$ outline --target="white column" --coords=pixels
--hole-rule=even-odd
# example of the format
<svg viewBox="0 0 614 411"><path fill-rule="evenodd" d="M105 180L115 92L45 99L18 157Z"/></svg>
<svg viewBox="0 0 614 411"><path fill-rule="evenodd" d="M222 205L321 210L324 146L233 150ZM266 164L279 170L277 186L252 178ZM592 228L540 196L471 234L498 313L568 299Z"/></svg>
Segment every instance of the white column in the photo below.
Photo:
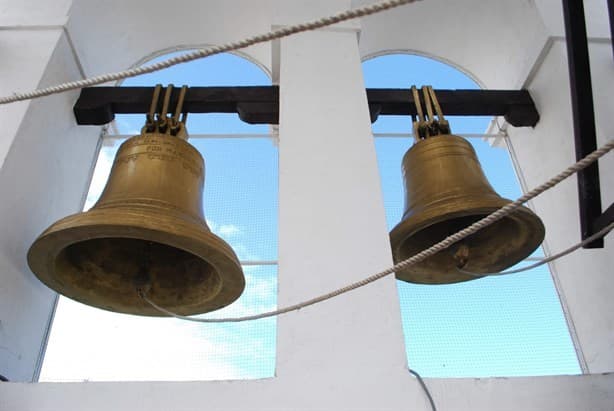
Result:
<svg viewBox="0 0 614 411"><path fill-rule="evenodd" d="M280 131L279 299L279 307L295 303L349 284L390 266L392 262L364 84L355 31L319 31L285 38L281 41L280 60ZM281 379L304 379L307 384L324 384L331 389L354 389L358 398L378 397L366 387L383 377L407 372L398 299L395 281L392 276L324 303L282 316L278 321L277 375Z"/></svg>
<svg viewBox="0 0 614 411"><path fill-rule="evenodd" d="M36 236L55 220L80 209L94 158L100 128L77 127L71 110L79 92L72 92L37 100L0 107L0 117L5 131L0 136L0 286L0 373L13 381L31 381L37 378L38 362L46 341L46 333L54 308L55 294L36 279L27 266L25 253ZM2 66L2 95L16 90L21 91L81 78L78 67L62 28L23 30L0 31L0 38L6 46L6 61Z"/></svg>

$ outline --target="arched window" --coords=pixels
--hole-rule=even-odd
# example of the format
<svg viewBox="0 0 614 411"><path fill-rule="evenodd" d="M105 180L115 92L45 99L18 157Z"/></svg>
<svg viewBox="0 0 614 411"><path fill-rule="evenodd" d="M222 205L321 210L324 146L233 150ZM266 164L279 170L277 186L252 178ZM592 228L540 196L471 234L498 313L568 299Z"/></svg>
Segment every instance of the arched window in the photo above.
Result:
<svg viewBox="0 0 614 411"><path fill-rule="evenodd" d="M560 301L548 265L526 272L507 276L486 278L449 285L420 285L397 281L408 362L411 368L428 377L469 377L577 374L581 372ZM431 84L436 89L474 89L479 87L472 79L455 68L428 58L413 55L397 54L381 56L363 62L366 87L408 88L413 84L418 86ZM403 184L400 166L402 158L412 143L410 118L387 116L378 119L373 126L388 226L390 230L400 221L403 211ZM491 146L492 139L483 135L492 118L482 117L449 117L453 134L469 135L487 177L499 195L514 200L522 194L508 151L504 148ZM532 257L543 256L540 248Z"/></svg>
<svg viewBox="0 0 614 411"><path fill-rule="evenodd" d="M51 329L40 377L40 381L55 381L198 380L217 380L273 377L275 365L276 318L236 324L200 324L165 318L146 318L103 311L60 297ZM275 309L277 302L277 203L278 186L277 149L267 125L249 125L240 121L236 114L201 114L188 116L189 142L199 150L205 159L205 213L210 229L232 246L242 263L247 286L242 296L230 306L207 315L211 317L245 315ZM224 54L180 65L160 72L129 79L124 82L124 86L151 86L159 83L164 85L215 86L271 85L270 80L263 70L246 59L233 54ZM103 140L84 210L88 209L95 203L103 188L119 145L127 138L139 133L144 123L144 115L118 115ZM168 53L153 60L169 58Z"/></svg>

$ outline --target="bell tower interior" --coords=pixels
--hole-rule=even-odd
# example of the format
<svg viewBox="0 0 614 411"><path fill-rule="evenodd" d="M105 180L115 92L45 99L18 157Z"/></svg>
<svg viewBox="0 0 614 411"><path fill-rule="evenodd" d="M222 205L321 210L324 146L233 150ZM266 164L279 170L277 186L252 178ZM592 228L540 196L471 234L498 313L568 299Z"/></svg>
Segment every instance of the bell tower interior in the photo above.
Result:
<svg viewBox="0 0 614 411"><path fill-rule="evenodd" d="M247 47L237 52L264 70L279 89L279 122L265 131L274 137L278 156L277 263L276 305L283 308L353 283L394 264L362 65L370 59L393 53L422 55L445 62L467 74L484 90L528 90L540 117L535 127L515 127L499 117L483 133L498 136L487 143L507 148L525 193L576 162L572 97L563 9L567 1L535 0L520 2L422 0L373 15ZM73 109L80 91L76 90L0 106L0 119L4 127L0 143L0 374L10 381L0 383L0 410L163 410L366 409L391 410L430 409L421 383L409 371L414 365L407 359L396 280L392 275L329 300L276 317L275 371L269 378L225 380L40 383L38 378L58 295L38 280L27 264L27 251L40 233L60 218L81 212L106 128L77 125ZM0 70L1 97L133 67L160 53L227 43L369 4L372 0L340 0L315 2L271 0L184 0L172 5L156 1L31 0L19 2L1 0L0 37L4 57ZM549 263L552 280L571 332L580 370L578 374L497 378L424 378L439 410L610 410L614 401L614 283L611 278L614 257L612 239L605 236L603 248L583 248ZM614 57L612 45L612 1L584 0L597 148L614 138ZM544 252L549 256L582 240L576 176L534 198L529 206L545 227ZM85 251L83 244L66 248L57 265L103 267L104 251L151 246L132 241L119 244L90 239ZM599 159L600 199L606 213L614 200L614 156L610 153ZM218 285L215 268L202 264L193 276ZM188 265L198 250L185 254L170 252L179 264Z"/></svg>

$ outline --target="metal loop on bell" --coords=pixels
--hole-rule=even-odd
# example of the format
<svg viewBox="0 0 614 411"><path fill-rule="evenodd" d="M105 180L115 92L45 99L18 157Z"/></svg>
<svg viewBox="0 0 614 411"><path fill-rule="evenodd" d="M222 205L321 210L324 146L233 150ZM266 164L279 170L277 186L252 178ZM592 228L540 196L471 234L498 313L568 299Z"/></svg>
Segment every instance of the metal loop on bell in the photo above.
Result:
<svg viewBox="0 0 614 411"><path fill-rule="evenodd" d="M428 138L428 131L426 126L427 122L425 120L424 112L423 112L419 94L415 85L412 85L411 90L413 96L414 104L416 108L417 116L417 121L413 121L413 132L416 143L418 140Z"/></svg>
<svg viewBox="0 0 614 411"><path fill-rule="evenodd" d="M155 115L156 115L159 98L162 86L161 84L157 84L154 89L152 100L149 111L146 116L146 123L142 131L150 133L156 131L156 122Z"/></svg>
<svg viewBox="0 0 614 411"><path fill-rule="evenodd" d="M435 122L437 125L437 134L443 134L443 135L451 133L450 127L448 122L445 118L442 110L435 93L432 86L428 85L427 88L432 103L434 107L437 114L437 119Z"/></svg>
<svg viewBox="0 0 614 411"><path fill-rule="evenodd" d="M416 141L439 135L447 135L451 133L450 127L448 122L445 118L432 86L429 85L421 87L425 105L426 116L423 111L419 94L415 86L411 87L414 103L416 107L417 117L417 121L413 121L413 130Z"/></svg>
<svg viewBox="0 0 614 411"><path fill-rule="evenodd" d="M170 134L177 137L180 133L183 134L179 137L185 138L185 122L187 119L187 113L183 112L183 106L185 98L186 93L188 88L185 84L181 89L175 109L174 115L171 119Z"/></svg>
<svg viewBox="0 0 614 411"><path fill-rule="evenodd" d="M160 114L158 127L161 133L166 133L169 124L168 111L169 106L173 88L173 84L169 84L166 88L163 103L162 110Z"/></svg>
<svg viewBox="0 0 614 411"><path fill-rule="evenodd" d="M425 103L425 107L427 112L427 116L426 125L428 132L428 137L435 135L437 135L436 128L434 121L434 117L432 105L429 92L427 86L422 86L421 90L423 94Z"/></svg>

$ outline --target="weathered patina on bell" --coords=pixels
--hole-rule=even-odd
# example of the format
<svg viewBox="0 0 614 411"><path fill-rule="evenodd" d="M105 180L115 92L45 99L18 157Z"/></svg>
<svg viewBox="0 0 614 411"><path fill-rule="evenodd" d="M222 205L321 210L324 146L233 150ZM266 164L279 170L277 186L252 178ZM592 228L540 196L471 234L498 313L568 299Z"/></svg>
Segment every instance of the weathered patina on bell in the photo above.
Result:
<svg viewBox="0 0 614 411"><path fill-rule="evenodd" d="M401 221L390 233L391 242L394 259L397 263L414 255L473 223L511 202L497 195L487 180L470 143L456 135L442 134L417 141L405 154L402 164L405 183L405 210ZM545 230L542 221L526 207L521 207L511 214L431 257L406 269L396 272L397 278L411 283L438 284L454 283L479 278L462 272L483 273L498 272L515 264L530 255L543 241Z"/></svg>
<svg viewBox="0 0 614 411"><path fill-rule="evenodd" d="M36 276L49 287L63 295L88 305L117 312L153 316L165 315L143 300L138 293L144 292L151 301L172 312L184 315L205 313L229 305L241 295L246 283L237 257L229 245L210 231L203 215L204 160L198 151L186 141L185 116L178 122L186 86L182 90L174 117L166 117L172 86L167 87L161 115L154 121L161 86L157 86L146 125L140 135L130 138L121 145L115 158L108 181L99 200L90 211L69 216L54 223L35 240L28 253L28 264Z"/></svg>

